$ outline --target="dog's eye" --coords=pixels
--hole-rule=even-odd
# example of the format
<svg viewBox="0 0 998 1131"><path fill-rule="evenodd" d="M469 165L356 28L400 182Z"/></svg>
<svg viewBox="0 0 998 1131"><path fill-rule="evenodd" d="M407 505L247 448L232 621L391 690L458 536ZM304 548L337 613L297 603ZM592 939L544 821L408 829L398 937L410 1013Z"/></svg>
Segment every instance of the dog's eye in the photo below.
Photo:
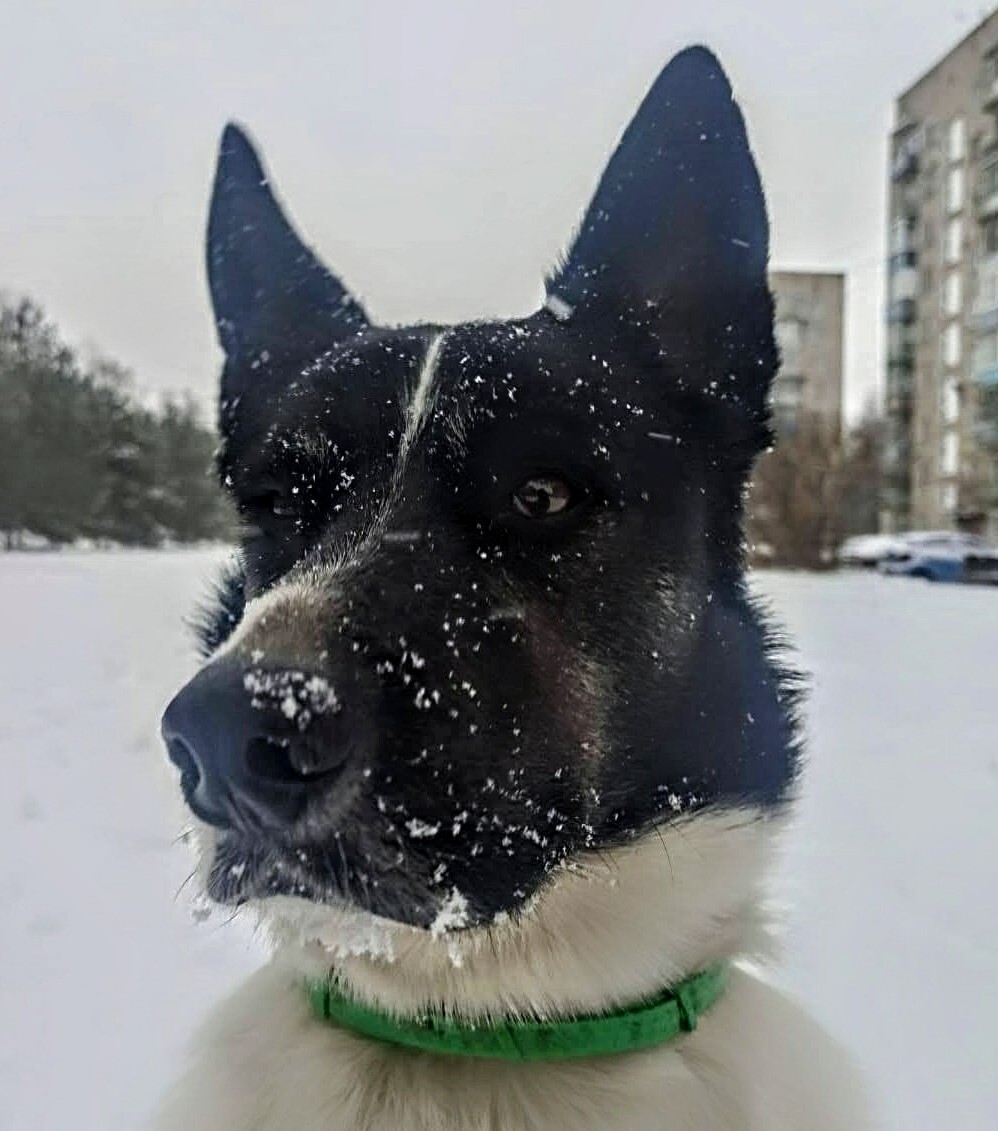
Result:
<svg viewBox="0 0 998 1131"><path fill-rule="evenodd" d="M261 515L271 516L282 519L300 517L303 509L303 500L299 498L296 488L290 493L277 489L272 489L257 494L246 500L246 505L251 511Z"/></svg>
<svg viewBox="0 0 998 1131"><path fill-rule="evenodd" d="M556 476L535 476L523 482L512 494L512 501L515 510L523 516L536 519L554 516L567 510L576 500L576 493L566 481Z"/></svg>

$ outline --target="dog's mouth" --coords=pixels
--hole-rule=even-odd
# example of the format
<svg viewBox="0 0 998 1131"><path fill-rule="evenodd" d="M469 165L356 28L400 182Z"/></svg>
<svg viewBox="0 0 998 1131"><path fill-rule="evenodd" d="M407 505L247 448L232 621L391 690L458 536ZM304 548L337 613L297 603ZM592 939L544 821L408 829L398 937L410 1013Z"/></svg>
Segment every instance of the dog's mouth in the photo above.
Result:
<svg viewBox="0 0 998 1131"><path fill-rule="evenodd" d="M491 782L481 791L469 787L450 794L450 782L434 793L420 777L418 790L388 791L394 772L384 780L360 778L334 811L318 809L285 828L263 825L214 828L202 845L205 854L204 887L211 901L231 907L256 903L266 916L275 899L287 896L322 908L362 912L402 925L444 934L487 925L504 916L516 916L546 881L585 841L568 801L562 806L526 789L516 778L507 785Z"/></svg>
<svg viewBox="0 0 998 1131"><path fill-rule="evenodd" d="M448 882L448 867L443 859L426 876L427 866L408 867L403 847L384 839L375 844L355 833L333 834L318 844L288 845L261 833L217 832L206 880L206 894L217 904L232 907L265 903L278 897L291 897L319 906L363 912L412 927L450 931L475 926L493 917L490 912ZM458 906L461 914L448 913Z"/></svg>
<svg viewBox="0 0 998 1131"><path fill-rule="evenodd" d="M346 900L362 904L370 903L367 893L379 880L372 876L370 866L363 868L350 864L341 834L334 834L323 845L290 844L264 832L225 831L217 836L207 884L208 895L219 904L236 905L280 895L297 896L319 903L339 903Z"/></svg>

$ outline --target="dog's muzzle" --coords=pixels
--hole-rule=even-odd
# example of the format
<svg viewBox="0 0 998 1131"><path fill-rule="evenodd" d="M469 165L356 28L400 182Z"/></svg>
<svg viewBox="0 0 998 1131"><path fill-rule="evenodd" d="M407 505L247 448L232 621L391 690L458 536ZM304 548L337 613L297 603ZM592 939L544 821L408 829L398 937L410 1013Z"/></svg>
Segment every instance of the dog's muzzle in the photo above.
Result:
<svg viewBox="0 0 998 1131"><path fill-rule="evenodd" d="M352 745L348 731L349 708L324 676L302 670L248 666L231 656L208 665L177 694L164 713L161 730L171 760L180 769L182 789L189 808L201 819L217 827L244 831L285 830L303 814L311 797L329 792L350 762Z"/></svg>

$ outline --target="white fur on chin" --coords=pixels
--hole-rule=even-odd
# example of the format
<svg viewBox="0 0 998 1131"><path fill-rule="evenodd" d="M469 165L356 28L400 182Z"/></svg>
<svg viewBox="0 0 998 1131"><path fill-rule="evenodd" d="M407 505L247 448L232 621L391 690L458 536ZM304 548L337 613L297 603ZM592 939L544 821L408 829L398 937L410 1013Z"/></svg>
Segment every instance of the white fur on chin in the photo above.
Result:
<svg viewBox="0 0 998 1131"><path fill-rule="evenodd" d="M260 907L261 920L279 952L305 973L324 973L333 967L346 987L361 1000L397 1013L418 1015L430 1007L465 1016L553 1016L591 1012L630 1003L722 957L758 949L761 933L758 929L759 886L773 852L774 822L751 810L704 814L676 821L627 847L581 856L559 870L545 889L517 917L504 916L489 926L443 934L407 927L352 908L332 909L287 896L265 901Z"/></svg>
<svg viewBox="0 0 998 1131"><path fill-rule="evenodd" d="M736 968L727 993L700 1021L696 1032L646 1052L579 1061L523 1064L431 1056L364 1040L314 1019L300 984L301 973L335 969L361 999L405 1013L431 1005L467 1015L574 1013L630 1002L718 959L758 949L762 881L778 827L776 820L744 811L702 814L671 824L632 846L604 856L587 856L564 869L519 921L438 937L354 911L322 909L296 899L272 899L261 909L279 948L276 957L221 1006L198 1037L191 1069L170 1096L155 1125L156 1131L470 1131L860 1131L867 1126L861 1094L848 1059L805 1013L765 983Z"/></svg>

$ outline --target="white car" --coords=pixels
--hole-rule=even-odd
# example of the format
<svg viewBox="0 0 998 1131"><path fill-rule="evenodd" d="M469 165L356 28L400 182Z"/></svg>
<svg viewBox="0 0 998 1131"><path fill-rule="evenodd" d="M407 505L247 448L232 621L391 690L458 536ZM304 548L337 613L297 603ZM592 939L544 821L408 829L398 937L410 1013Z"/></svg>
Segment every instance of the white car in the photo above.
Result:
<svg viewBox="0 0 998 1131"><path fill-rule="evenodd" d="M981 556L986 563L997 551L977 535L951 531L915 531L894 535L874 534L851 537L841 544L837 553L837 561L843 566L879 569L883 572L909 574L917 571L924 563L923 559L950 560L955 563L962 563L968 554ZM925 575L936 572L930 569Z"/></svg>
<svg viewBox="0 0 998 1131"><path fill-rule="evenodd" d="M874 569L882 559L893 550L903 547L902 536L874 534L851 537L844 541L837 551L836 557L841 566Z"/></svg>

